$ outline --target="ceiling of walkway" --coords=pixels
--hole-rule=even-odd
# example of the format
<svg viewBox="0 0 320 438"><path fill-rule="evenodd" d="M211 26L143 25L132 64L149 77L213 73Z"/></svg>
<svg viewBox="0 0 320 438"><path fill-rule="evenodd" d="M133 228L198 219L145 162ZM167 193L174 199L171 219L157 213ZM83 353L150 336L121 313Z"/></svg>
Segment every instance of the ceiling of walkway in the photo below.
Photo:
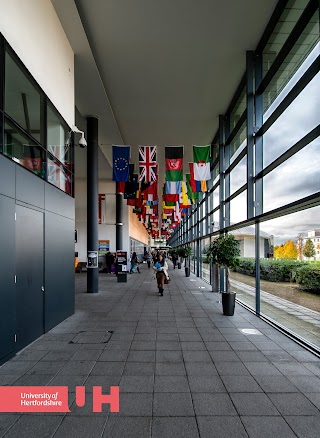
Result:
<svg viewBox="0 0 320 438"><path fill-rule="evenodd" d="M185 145L186 163L191 160L191 144L210 144L218 126L218 115L225 112L245 70L245 51L255 48L276 5L277 0L115 0L51 0L54 6L75 54L76 90L76 105L82 115L95 115L99 117L99 139L102 151L110 162L112 144L151 145ZM136 147L132 152L132 159L137 162L138 153Z"/></svg>

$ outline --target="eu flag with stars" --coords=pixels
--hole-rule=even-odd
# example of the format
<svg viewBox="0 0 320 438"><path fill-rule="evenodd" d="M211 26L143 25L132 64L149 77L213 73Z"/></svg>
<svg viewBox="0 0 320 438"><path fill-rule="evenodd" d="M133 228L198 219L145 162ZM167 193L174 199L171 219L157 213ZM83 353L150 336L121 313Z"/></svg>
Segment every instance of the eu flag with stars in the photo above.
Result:
<svg viewBox="0 0 320 438"><path fill-rule="evenodd" d="M125 182L129 180L129 170L130 150L130 146L113 146L113 181L120 182Z"/></svg>

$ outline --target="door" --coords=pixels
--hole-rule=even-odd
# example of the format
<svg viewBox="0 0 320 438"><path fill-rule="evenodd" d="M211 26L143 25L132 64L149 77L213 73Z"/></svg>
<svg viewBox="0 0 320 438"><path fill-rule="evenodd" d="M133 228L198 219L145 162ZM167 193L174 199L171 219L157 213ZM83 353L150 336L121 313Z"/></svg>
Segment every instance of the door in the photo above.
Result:
<svg viewBox="0 0 320 438"><path fill-rule="evenodd" d="M17 324L17 350L21 349L36 339L44 333L44 232L43 213L16 204L16 282Z"/></svg>

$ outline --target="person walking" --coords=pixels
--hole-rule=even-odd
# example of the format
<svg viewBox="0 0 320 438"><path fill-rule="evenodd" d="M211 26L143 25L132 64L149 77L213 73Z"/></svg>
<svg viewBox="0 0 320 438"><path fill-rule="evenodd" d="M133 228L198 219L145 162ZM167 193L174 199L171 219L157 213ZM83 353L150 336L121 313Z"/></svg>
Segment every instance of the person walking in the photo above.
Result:
<svg viewBox="0 0 320 438"><path fill-rule="evenodd" d="M134 253L133 251L131 258L131 262L130 273L134 273L135 268L136 268L138 273L140 273L139 267L139 263L138 258L135 251Z"/></svg>
<svg viewBox="0 0 320 438"><path fill-rule="evenodd" d="M152 259L153 259L151 254L150 251L149 251L146 256L147 263L148 267L149 270L151 266L151 263Z"/></svg>
<svg viewBox="0 0 320 438"><path fill-rule="evenodd" d="M174 251L172 254L172 260L174 268L174 269L176 268L176 264L178 259L178 254Z"/></svg>
<svg viewBox="0 0 320 438"><path fill-rule="evenodd" d="M165 277L168 281L169 277L168 274L168 267L167 263L161 254L159 254L158 257L157 261L154 266L153 268L156 272L156 276L157 284L159 291L159 295L163 297Z"/></svg>

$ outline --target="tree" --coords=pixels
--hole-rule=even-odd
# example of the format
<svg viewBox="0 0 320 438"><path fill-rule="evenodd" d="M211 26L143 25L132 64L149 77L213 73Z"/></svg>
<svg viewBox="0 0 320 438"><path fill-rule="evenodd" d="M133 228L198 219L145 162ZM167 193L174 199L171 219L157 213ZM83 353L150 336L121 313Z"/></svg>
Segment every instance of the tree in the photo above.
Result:
<svg viewBox="0 0 320 438"><path fill-rule="evenodd" d="M292 259L296 260L298 256L298 251L296 246L294 242L290 240L286 241L288 242L285 242L283 250L284 254L284 257L282 258L288 259Z"/></svg>
<svg viewBox="0 0 320 438"><path fill-rule="evenodd" d="M308 258L314 257L316 254L315 250L314 245L310 238L306 241L303 251L303 255Z"/></svg>
<svg viewBox="0 0 320 438"><path fill-rule="evenodd" d="M276 245L274 248L274 258L284 258L284 244L280 245Z"/></svg>
<svg viewBox="0 0 320 438"><path fill-rule="evenodd" d="M304 237L303 233L299 233L296 239L296 243L298 254L298 259L301 260L302 260L303 256L303 251L304 247L303 243Z"/></svg>

